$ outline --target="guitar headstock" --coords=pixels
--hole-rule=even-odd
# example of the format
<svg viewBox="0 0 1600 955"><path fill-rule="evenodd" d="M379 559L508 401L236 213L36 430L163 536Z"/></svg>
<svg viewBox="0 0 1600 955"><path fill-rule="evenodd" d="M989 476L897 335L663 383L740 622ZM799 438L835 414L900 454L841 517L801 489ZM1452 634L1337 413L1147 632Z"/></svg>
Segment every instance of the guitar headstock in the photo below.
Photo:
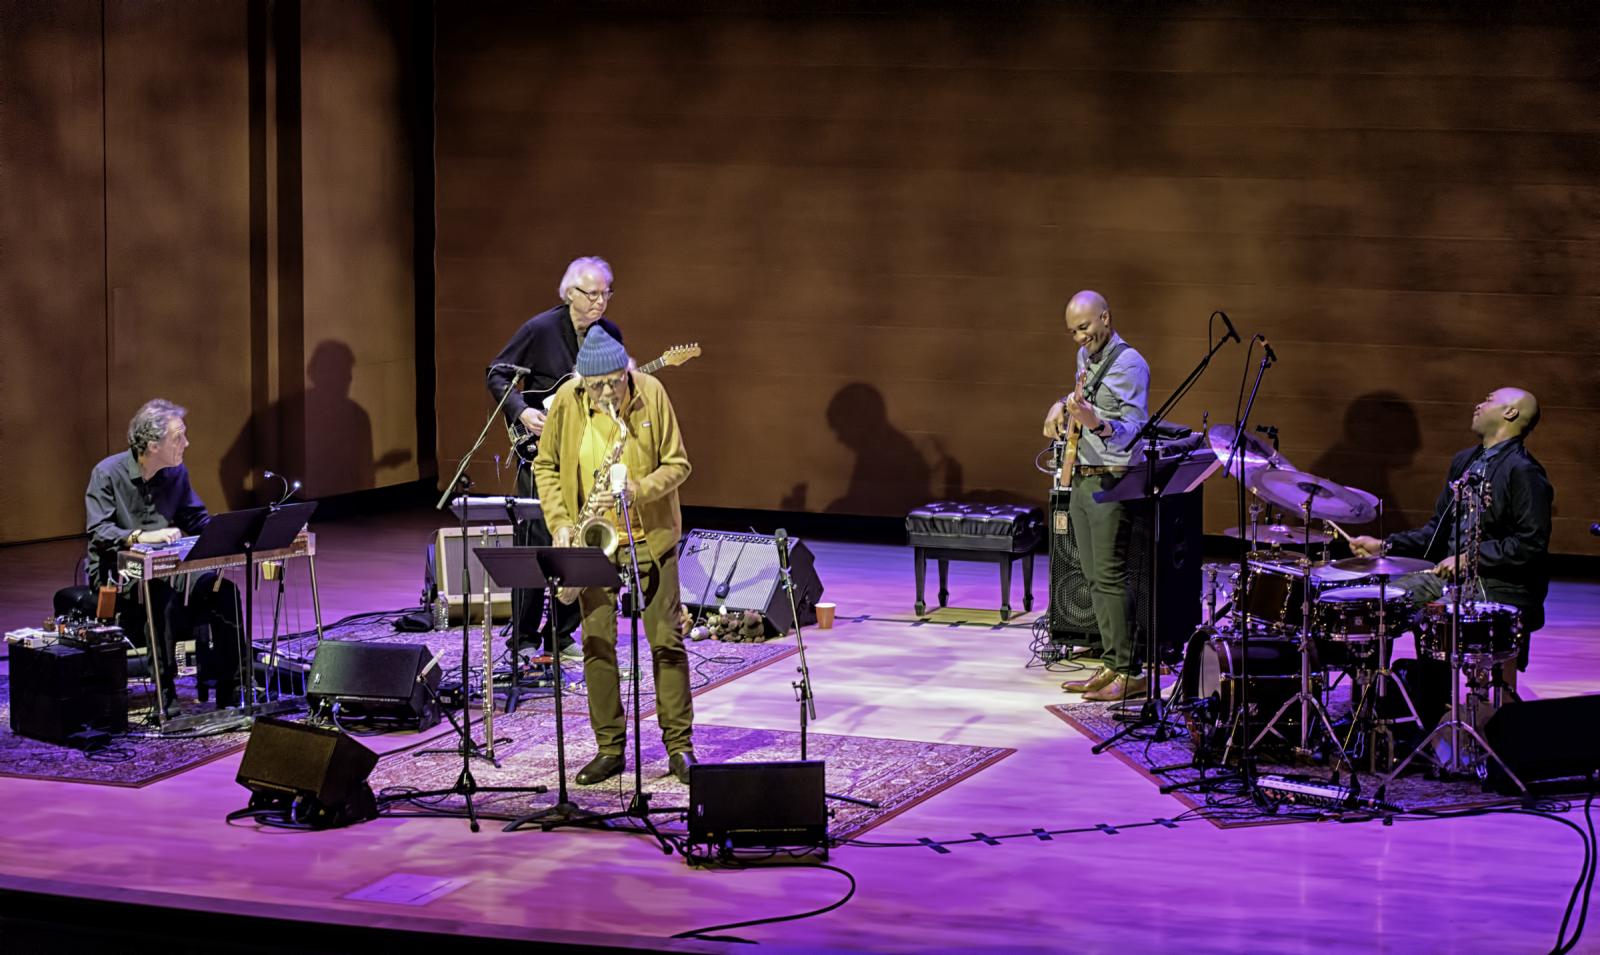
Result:
<svg viewBox="0 0 1600 955"><path fill-rule="evenodd" d="M681 365L701 355L701 346L696 342L672 347L666 350L661 356L659 360L663 367L673 367Z"/></svg>

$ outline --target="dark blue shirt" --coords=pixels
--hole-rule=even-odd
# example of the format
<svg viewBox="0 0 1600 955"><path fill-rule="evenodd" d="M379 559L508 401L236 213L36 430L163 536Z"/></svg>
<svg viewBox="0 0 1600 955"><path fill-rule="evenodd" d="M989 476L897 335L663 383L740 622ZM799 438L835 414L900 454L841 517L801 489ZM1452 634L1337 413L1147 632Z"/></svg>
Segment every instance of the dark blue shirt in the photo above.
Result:
<svg viewBox="0 0 1600 955"><path fill-rule="evenodd" d="M147 482L142 476L141 467L130 450L109 456L98 463L92 471L85 496L87 530L89 537L88 575L91 582L97 585L109 578L115 570L117 551L126 546L127 539L135 530L150 531L176 526L187 536L196 534L211 520L208 511L192 488L186 467L182 465L158 470Z"/></svg>

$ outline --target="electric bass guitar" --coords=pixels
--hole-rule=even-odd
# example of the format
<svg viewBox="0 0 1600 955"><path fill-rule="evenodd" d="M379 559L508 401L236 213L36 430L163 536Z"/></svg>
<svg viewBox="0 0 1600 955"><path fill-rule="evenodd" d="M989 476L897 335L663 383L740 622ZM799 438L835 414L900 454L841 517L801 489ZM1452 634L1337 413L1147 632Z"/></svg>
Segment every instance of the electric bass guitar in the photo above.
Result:
<svg viewBox="0 0 1600 955"><path fill-rule="evenodd" d="M654 360L635 369L640 372L651 373L665 367L679 366L701 355L701 347L696 343L672 346ZM509 440L513 449L520 460L531 464L537 453L539 437L524 426L520 420L513 419L507 426ZM524 399L529 406L547 412L556 392L575 373L569 372L546 389L529 389L522 392Z"/></svg>
<svg viewBox="0 0 1600 955"><path fill-rule="evenodd" d="M1082 428L1080 423L1069 415L1065 415L1068 428L1065 445L1061 457L1060 467L1056 477L1057 487L1069 487L1073 470L1075 465ZM1073 393L1081 403L1083 389L1087 383L1087 368L1078 376Z"/></svg>

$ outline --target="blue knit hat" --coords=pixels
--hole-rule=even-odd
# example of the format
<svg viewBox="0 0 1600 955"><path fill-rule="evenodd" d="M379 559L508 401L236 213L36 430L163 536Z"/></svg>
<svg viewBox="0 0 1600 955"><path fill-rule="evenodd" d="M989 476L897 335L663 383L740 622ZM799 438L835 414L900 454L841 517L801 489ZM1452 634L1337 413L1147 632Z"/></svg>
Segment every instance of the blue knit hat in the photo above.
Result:
<svg viewBox="0 0 1600 955"><path fill-rule="evenodd" d="M627 367L629 358L623 346L598 325L589 330L577 356L575 370L581 376L590 377L608 374Z"/></svg>

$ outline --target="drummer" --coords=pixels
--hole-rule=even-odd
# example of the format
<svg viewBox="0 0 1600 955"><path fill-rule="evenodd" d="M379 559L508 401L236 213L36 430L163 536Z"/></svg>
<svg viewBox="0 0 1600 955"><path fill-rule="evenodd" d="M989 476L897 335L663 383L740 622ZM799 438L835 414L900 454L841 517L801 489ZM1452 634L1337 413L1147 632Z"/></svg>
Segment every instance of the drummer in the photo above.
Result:
<svg viewBox="0 0 1600 955"><path fill-rule="evenodd" d="M1352 551L1359 557L1386 553L1438 561L1430 571L1401 578L1395 583L1424 604L1441 598L1445 582L1458 578L1466 557L1454 537L1453 493L1450 485L1463 477L1485 481L1492 497L1482 512L1477 562L1478 598L1515 607L1520 612L1522 628L1516 661L1504 665L1501 675L1507 688L1515 691L1517 671L1527 669L1529 634L1542 627L1549 580L1548 559L1553 491L1544 469L1525 447L1525 440L1541 419L1536 396L1518 388L1502 387L1488 394L1474 409L1471 426L1480 439L1479 443L1456 454L1451 464L1447 481L1428 522L1419 528L1390 535L1384 540L1364 535L1351 540ZM1467 538L1473 531L1463 523L1461 534Z"/></svg>

